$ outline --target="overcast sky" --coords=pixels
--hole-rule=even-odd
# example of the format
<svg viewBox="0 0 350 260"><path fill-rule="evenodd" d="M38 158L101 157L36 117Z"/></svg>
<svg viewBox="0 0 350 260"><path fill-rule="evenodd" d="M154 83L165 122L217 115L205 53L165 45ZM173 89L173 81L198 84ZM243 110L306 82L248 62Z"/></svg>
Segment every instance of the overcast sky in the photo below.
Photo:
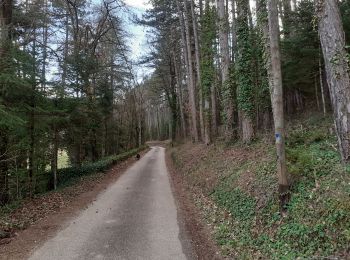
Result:
<svg viewBox="0 0 350 260"><path fill-rule="evenodd" d="M132 35L129 41L129 45L131 52L131 57L133 61L137 61L141 56L145 54L148 49L146 42L146 28L142 27L143 26L138 26L133 23L129 20L130 21L126 21L128 25L128 32ZM147 2L149 0L124 0L125 3L130 6L134 14L135 14L139 17L143 16L142 15L150 6ZM140 67L134 67L134 69L137 74L137 78L140 80L144 74L149 74L150 70Z"/></svg>

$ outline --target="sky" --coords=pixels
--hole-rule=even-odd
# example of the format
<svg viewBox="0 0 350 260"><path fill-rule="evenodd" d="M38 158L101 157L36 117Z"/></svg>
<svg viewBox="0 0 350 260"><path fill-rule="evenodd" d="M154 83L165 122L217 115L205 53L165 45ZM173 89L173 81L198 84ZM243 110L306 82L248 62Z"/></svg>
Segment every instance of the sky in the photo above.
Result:
<svg viewBox="0 0 350 260"><path fill-rule="evenodd" d="M130 6L141 9L145 10L147 8L151 6L149 5L147 0L125 0L126 1L124 2Z"/></svg>
<svg viewBox="0 0 350 260"><path fill-rule="evenodd" d="M128 28L128 32L131 36L128 41L129 46L131 51L131 57L134 62L141 58L141 56L145 54L148 49L146 42L146 31L147 29L142 26L139 26L133 23L130 19L126 18L127 28ZM140 17L145 13L146 9L151 7L146 0L123 0L131 9L133 13ZM148 69L143 67L138 66L134 66L135 71L139 80L145 75L146 75L152 72Z"/></svg>

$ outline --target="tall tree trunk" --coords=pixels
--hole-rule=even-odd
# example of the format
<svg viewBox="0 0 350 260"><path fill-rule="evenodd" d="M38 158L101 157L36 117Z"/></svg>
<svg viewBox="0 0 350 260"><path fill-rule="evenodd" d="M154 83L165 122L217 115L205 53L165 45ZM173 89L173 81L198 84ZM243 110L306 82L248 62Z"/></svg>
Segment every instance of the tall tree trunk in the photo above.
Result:
<svg viewBox="0 0 350 260"><path fill-rule="evenodd" d="M277 0L268 0L268 16L269 22L270 44L271 66L271 71L269 74L272 78L270 81L271 101L273 109L277 156L277 166L281 211L285 211L285 206L289 199L289 181L287 173L285 150L285 129L284 122L283 99L282 82L281 59L279 41L279 36L278 6Z"/></svg>
<svg viewBox="0 0 350 260"><path fill-rule="evenodd" d="M233 102L231 85L229 81L229 68L230 58L228 42L228 18L226 15L225 4L225 0L217 0L216 5L217 3L217 7L219 22L219 33L220 55L221 72L222 84L222 88L224 91L225 112L226 116L225 129L225 138L230 141L233 137L233 117L234 109Z"/></svg>
<svg viewBox="0 0 350 260"><path fill-rule="evenodd" d="M7 153L8 145L8 132L1 129L0 134L0 206L5 204L8 203L9 199L8 175L8 157Z"/></svg>
<svg viewBox="0 0 350 260"><path fill-rule="evenodd" d="M272 121L271 108L271 98L269 94L269 86L273 84L271 75L268 75L272 72L271 65L270 47L269 34L268 15L267 8L267 0L257 0L256 4L257 16L257 24L259 32L259 48L261 48L261 51L259 59L260 79L260 88L264 88L261 92L262 94L260 102L264 103L262 107L263 119L262 123L264 131L270 130L271 125ZM265 86L266 88L266 96L265 94Z"/></svg>
<svg viewBox="0 0 350 260"><path fill-rule="evenodd" d="M318 91L318 79L316 74L314 78L315 91L315 95L316 103L318 111L320 110L320 105Z"/></svg>
<svg viewBox="0 0 350 260"><path fill-rule="evenodd" d="M232 20L231 30L232 32L232 62L235 62L237 54L237 32L236 17L236 13L235 0L231 0L231 4Z"/></svg>
<svg viewBox="0 0 350 260"><path fill-rule="evenodd" d="M187 14L188 12L184 15L181 9L179 0L176 0L177 9L179 18L181 33L182 48L184 53L184 59L186 67L187 77L187 84L189 91L189 99L191 114L191 135L193 140L197 142L199 138L198 137L197 119L197 115L195 103L194 82L193 68L192 57L191 45L188 20Z"/></svg>
<svg viewBox="0 0 350 260"><path fill-rule="evenodd" d="M325 98L325 93L323 81L323 75L322 71L321 56L319 59L319 79L321 91L322 107L324 116L326 116L327 112Z"/></svg>
<svg viewBox="0 0 350 260"><path fill-rule="evenodd" d="M7 63L10 59L9 55L10 51L9 50L11 45L12 31L12 18L13 0L2 0L0 7L0 74L3 69L7 67ZM8 136L8 129L8 127L0 128L0 205L6 204L9 200L8 174ZM0 89L1 93L3 91Z"/></svg>
<svg viewBox="0 0 350 260"><path fill-rule="evenodd" d="M218 133L218 124L217 113L218 115L217 109L218 105L217 104L217 87L216 89L217 83L217 78L215 74L215 79L213 83L211 84L210 93L211 109L210 114L211 112L211 136L214 138Z"/></svg>
<svg viewBox="0 0 350 260"><path fill-rule="evenodd" d="M54 126L53 147L51 165L51 169L53 176L53 182L54 190L58 189L57 188L57 178L58 160L58 155L59 137L58 132L56 124Z"/></svg>
<svg viewBox="0 0 350 260"><path fill-rule="evenodd" d="M186 39L186 44L188 59L188 68L189 88L189 97L191 113L192 125L192 135L195 142L199 142L198 130L196 98L195 79L194 74L192 54L191 39L189 20L189 14L187 4L187 0L184 3L184 11L185 9L184 18L185 31Z"/></svg>
<svg viewBox="0 0 350 260"><path fill-rule="evenodd" d="M238 34L237 38L238 44L238 55L236 63L236 71L235 71L237 82L237 99L239 111L239 116L242 132L242 138L244 142L248 143L252 141L254 137L254 120L253 120L255 112L254 95L254 88L253 75L254 71L252 71L253 54L250 28L249 25L249 0L237 0L237 9L238 13L237 22L237 30Z"/></svg>
<svg viewBox="0 0 350 260"><path fill-rule="evenodd" d="M194 7L194 0L189 0L190 2L192 18L193 32L194 36L195 50L196 63L197 81L197 86L196 86L199 91L199 114L200 128L201 138L203 139L205 135L204 123L203 108L203 96L201 84L201 80L200 61L200 50L198 32L198 28L196 15Z"/></svg>
<svg viewBox="0 0 350 260"><path fill-rule="evenodd" d="M46 71L47 53L48 34L48 5L47 1L49 0L45 0L44 3L44 12L45 12L44 16L43 35L43 44L42 51L43 55L42 60L41 82L41 87L42 91L46 92Z"/></svg>
<svg viewBox="0 0 350 260"><path fill-rule="evenodd" d="M64 54L62 68L62 85L60 89L59 90L59 96L63 97L64 89L66 83L67 71L67 65L68 51L69 45L68 47L69 41L69 18L68 14L66 14L65 29L65 35L64 50Z"/></svg>
<svg viewBox="0 0 350 260"><path fill-rule="evenodd" d="M183 97L182 90L183 87L182 82L183 77L182 76L180 64L178 60L177 58L176 60L176 55L174 55L174 60L175 72L177 91L178 103L180 114L180 118L182 134L183 137L186 138L186 125L184 111Z"/></svg>
<svg viewBox="0 0 350 260"><path fill-rule="evenodd" d="M31 94L30 107L28 123L29 141L28 171L29 179L29 194L31 197L33 196L35 187L33 186L34 168L34 164L35 142L35 118L36 96L36 72L37 74L35 59L36 61L36 29L34 26L34 39L32 45L32 54L33 60L31 80L32 87L31 90Z"/></svg>
<svg viewBox="0 0 350 260"><path fill-rule="evenodd" d="M141 147L142 145L142 118L140 113L139 111L138 120L138 147Z"/></svg>
<svg viewBox="0 0 350 260"><path fill-rule="evenodd" d="M316 9L319 20L319 32L324 58L327 77L333 109L335 121L335 125L339 144L339 148L343 162L350 162L350 83L349 66L347 58L347 54L343 27L337 0L316 0Z"/></svg>

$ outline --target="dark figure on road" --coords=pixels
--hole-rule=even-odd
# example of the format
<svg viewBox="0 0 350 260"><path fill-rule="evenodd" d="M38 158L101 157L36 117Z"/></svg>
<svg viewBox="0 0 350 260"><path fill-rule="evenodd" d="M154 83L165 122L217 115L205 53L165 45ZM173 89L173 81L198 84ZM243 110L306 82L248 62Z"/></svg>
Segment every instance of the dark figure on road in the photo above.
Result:
<svg viewBox="0 0 350 260"><path fill-rule="evenodd" d="M141 156L139 155L141 154L137 154L136 157L137 160L139 160Z"/></svg>

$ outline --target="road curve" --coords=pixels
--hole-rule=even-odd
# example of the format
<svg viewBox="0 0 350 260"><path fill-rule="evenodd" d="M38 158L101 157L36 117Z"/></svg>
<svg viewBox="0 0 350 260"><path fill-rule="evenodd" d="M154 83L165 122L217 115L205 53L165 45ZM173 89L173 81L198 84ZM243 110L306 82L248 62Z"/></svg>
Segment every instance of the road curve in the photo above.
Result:
<svg viewBox="0 0 350 260"><path fill-rule="evenodd" d="M171 189L168 174L165 163L165 149L160 147L153 147L148 153L131 167L112 185L106 191L99 195L95 202L74 219L54 237L32 253L30 260L96 259L165 260L171 260L194 259L189 240L177 216L177 209Z"/></svg>

